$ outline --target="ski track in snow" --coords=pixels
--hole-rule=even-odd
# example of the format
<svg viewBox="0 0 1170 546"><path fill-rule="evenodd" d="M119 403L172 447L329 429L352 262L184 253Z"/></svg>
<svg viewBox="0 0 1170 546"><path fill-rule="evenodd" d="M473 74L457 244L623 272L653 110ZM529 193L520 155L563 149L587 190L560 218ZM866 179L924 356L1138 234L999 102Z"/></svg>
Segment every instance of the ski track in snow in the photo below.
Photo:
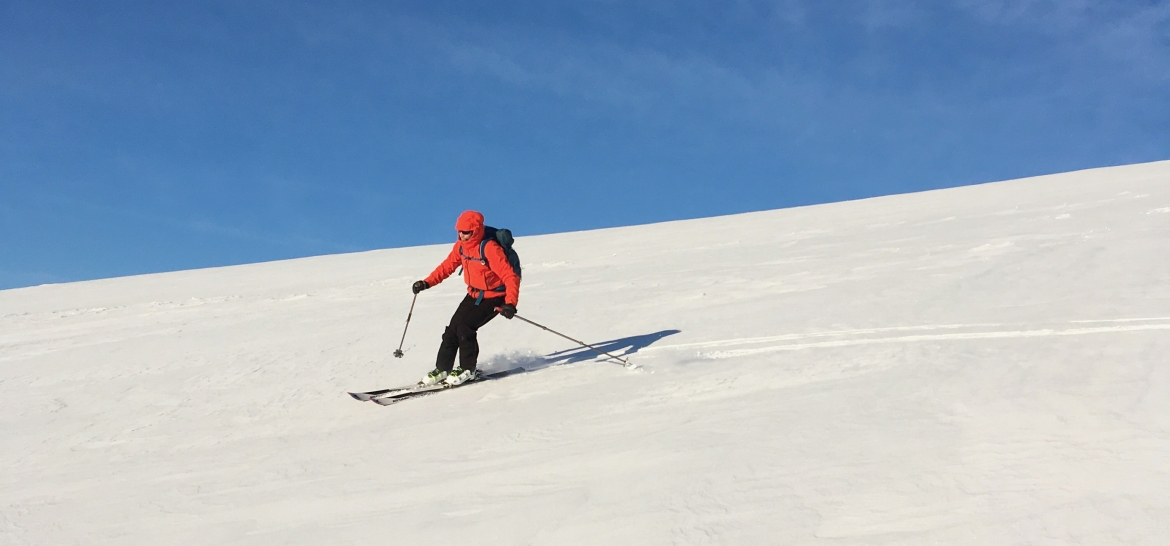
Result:
<svg viewBox="0 0 1170 546"><path fill-rule="evenodd" d="M909 343L955 340L999 339L1084 335L1162 330L1170 330L1170 319L1137 318L1133 319L1110 319L1098 321L1074 321L1080 323L1107 322L1130 322L1160 320L1168 320L1166 324L1150 324L1085 328L1059 328L999 330L937 334L926 334L880 337L868 337L807 343L796 343L757 348L706 352L699 351L700 356L716 359L760 354L781 351L894 343ZM703 349L715 347L767 343L775 341L796 341L814 338L848 336L879 333L886 331L926 331L976 328L986 325L940 325L936 326L903 327L803 334L791 334L759 338L734 339L661 346L648 348L645 352L651 352L684 349Z"/></svg>

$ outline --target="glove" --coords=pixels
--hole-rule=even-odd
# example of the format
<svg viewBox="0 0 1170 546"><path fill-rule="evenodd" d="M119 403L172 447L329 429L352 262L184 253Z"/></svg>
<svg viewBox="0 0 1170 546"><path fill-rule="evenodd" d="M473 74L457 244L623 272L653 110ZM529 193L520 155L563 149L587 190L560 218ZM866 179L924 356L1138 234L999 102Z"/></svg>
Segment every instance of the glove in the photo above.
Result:
<svg viewBox="0 0 1170 546"><path fill-rule="evenodd" d="M504 304L499 310L500 314L507 319L512 319L515 315L517 310L515 305L509 304Z"/></svg>
<svg viewBox="0 0 1170 546"><path fill-rule="evenodd" d="M420 280L413 283L412 288L412 293L417 294L431 287L424 281Z"/></svg>

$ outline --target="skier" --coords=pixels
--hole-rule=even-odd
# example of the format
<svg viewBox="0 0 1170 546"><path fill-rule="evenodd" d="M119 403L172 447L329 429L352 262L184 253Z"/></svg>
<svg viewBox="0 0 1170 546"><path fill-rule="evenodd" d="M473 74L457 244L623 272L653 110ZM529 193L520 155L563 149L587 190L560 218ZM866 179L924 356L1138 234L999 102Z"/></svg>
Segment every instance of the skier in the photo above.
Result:
<svg viewBox="0 0 1170 546"><path fill-rule="evenodd" d="M434 369L421 379L419 385L427 386L445 382L453 387L476 377L478 373L476 369L478 353L477 330L499 314L510 320L515 315L519 291L520 278L513 270L501 245L495 239L489 239L486 244L481 244L485 236L484 218L481 213L469 210L461 213L455 225L459 238L448 256L426 279L414 282L411 290L416 294L440 283L462 266L464 279L467 285L467 294L457 308L443 334ZM452 369L458 352L459 366Z"/></svg>

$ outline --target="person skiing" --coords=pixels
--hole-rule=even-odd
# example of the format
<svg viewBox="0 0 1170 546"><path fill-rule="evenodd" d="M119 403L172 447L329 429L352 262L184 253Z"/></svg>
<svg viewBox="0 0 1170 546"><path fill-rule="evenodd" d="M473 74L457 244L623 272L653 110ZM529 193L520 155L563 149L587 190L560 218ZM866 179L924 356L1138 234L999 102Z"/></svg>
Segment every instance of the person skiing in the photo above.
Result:
<svg viewBox="0 0 1170 546"><path fill-rule="evenodd" d="M411 289L415 294L441 283L461 266L468 293L459 304L443 334L434 369L421 379L419 385L428 386L444 382L454 387L478 376L477 361L479 350L476 331L499 314L510 320L515 314L518 301L520 278L509 263L503 247L493 238L483 244L485 233L484 216L479 212L468 210L460 215L456 223L458 238L449 254L426 279L414 282ZM454 368L457 352L460 366Z"/></svg>

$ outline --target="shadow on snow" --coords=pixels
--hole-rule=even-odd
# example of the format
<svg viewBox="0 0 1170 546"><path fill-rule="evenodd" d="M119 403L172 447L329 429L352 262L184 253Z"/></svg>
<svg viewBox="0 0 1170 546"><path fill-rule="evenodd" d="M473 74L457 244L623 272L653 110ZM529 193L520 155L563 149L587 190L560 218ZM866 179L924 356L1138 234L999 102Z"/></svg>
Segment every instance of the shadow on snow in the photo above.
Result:
<svg viewBox="0 0 1170 546"><path fill-rule="evenodd" d="M666 337L679 333L678 329L671 329L648 334L623 338L597 343L592 343L593 347L616 356L623 358L636 353L640 350ZM593 359L606 360L612 360L586 347L577 347L577 348L556 352L547 355L543 358L551 365L557 365L570 364Z"/></svg>
<svg viewBox="0 0 1170 546"><path fill-rule="evenodd" d="M607 361L619 364L622 363L602 355L587 347L578 347L543 355L498 355L485 367L493 370L504 369L515 366L522 366L529 372L552 366L570 364L590 360ZM591 344L595 348L619 357L627 357L663 338L682 332L676 329L670 329L648 334L633 336Z"/></svg>

